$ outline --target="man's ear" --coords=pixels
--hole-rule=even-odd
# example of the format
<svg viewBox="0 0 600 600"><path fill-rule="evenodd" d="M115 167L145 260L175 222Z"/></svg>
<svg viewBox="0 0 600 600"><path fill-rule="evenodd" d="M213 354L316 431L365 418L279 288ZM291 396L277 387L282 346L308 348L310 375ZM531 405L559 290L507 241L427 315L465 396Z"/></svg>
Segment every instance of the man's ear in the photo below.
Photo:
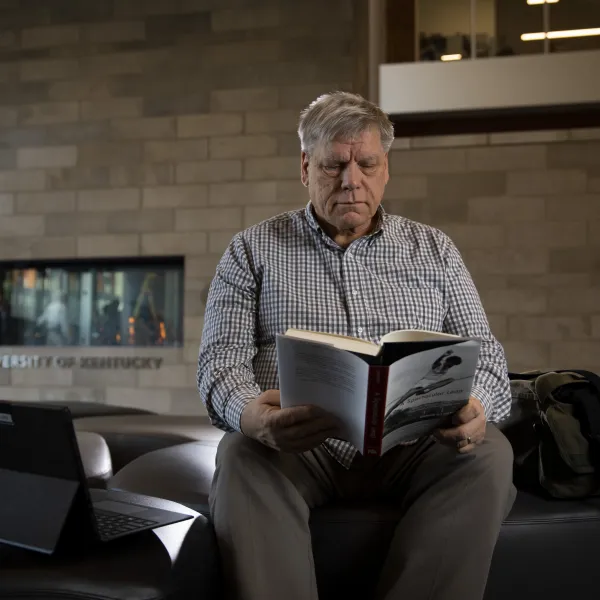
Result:
<svg viewBox="0 0 600 600"><path fill-rule="evenodd" d="M386 152L384 160L385 174L385 184L386 186L389 181L389 154L387 153Z"/></svg>
<svg viewBox="0 0 600 600"><path fill-rule="evenodd" d="M309 178L308 174L309 158L305 151L301 151L301 178L302 184L306 187L308 187L308 182Z"/></svg>

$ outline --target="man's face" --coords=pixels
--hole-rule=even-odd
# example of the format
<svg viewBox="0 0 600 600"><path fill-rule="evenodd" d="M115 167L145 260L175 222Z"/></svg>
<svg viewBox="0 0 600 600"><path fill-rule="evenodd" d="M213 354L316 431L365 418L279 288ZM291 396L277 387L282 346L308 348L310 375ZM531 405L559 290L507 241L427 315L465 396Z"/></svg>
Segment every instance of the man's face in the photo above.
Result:
<svg viewBox="0 0 600 600"><path fill-rule="evenodd" d="M380 204L389 178L388 167L388 157L382 147L379 132L369 129L353 140L342 140L329 143L317 148L311 157L302 152L302 183L308 187L310 198L318 217L330 225L338 232L353 232L363 234L368 232L373 218Z"/></svg>

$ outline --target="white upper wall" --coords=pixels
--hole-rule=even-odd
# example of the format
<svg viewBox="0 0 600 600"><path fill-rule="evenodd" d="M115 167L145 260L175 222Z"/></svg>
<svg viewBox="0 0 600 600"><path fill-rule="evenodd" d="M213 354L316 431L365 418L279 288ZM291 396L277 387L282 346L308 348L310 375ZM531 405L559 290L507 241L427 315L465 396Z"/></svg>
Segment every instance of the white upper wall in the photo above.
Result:
<svg viewBox="0 0 600 600"><path fill-rule="evenodd" d="M391 114L401 114L565 105L600 102L600 50L559 54L501 57L473 60L466 60L447 63L437 62L390 64L380 65L379 80L379 103L385 111Z"/></svg>
<svg viewBox="0 0 600 600"><path fill-rule="evenodd" d="M470 0L420 0L417 4L417 21L419 30L429 35L438 33L443 35L470 34L471 21L470 10ZM493 36L495 31L495 0L478 0L476 11L477 33L484 33Z"/></svg>

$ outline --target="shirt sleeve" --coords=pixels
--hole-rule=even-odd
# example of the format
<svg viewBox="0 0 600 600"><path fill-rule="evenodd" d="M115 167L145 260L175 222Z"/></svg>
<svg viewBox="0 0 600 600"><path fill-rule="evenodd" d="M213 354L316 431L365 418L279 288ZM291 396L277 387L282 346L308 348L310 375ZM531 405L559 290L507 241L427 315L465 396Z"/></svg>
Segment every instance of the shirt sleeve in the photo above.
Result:
<svg viewBox="0 0 600 600"><path fill-rule="evenodd" d="M444 254L445 264L445 291L447 311L444 324L444 331L458 335L474 337L481 339L480 355L471 394L482 403L488 421L500 421L510 413L511 397L506 360L504 350L492 333L479 294L458 250L452 241L445 236L446 245Z"/></svg>
<svg viewBox="0 0 600 600"><path fill-rule="evenodd" d="M197 379L198 390L213 424L227 431L241 431L240 422L242 411L248 402L260 395L261 390L254 380L253 360L257 352L255 340L255 326L257 299L257 286L255 277L251 269L242 235L236 234L218 265L209 292L205 311L203 332L199 352Z"/></svg>

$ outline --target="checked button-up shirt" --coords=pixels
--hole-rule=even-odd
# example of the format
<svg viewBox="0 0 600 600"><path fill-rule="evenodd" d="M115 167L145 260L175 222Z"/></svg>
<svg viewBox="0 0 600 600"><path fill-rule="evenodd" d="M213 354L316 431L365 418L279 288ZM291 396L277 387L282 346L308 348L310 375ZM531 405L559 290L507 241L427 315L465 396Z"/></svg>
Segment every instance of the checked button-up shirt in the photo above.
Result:
<svg viewBox="0 0 600 600"><path fill-rule="evenodd" d="M480 338L482 347L471 394L482 402L488 422L498 422L510 413L511 399L505 355L502 347L492 334L476 288L458 250L448 236L435 228L378 210L378 224L372 234L359 238L344 249L326 235L316 221L310 202L306 208L281 214L235 235L217 267L208 297L197 371L198 389L212 423L224 431L240 431L240 418L245 405L266 390L278 388L276 336L291 327L351 336L375 342L391 331L405 329L424 329ZM351 465L357 451L349 442L331 439L324 443L331 455L347 468Z"/></svg>

